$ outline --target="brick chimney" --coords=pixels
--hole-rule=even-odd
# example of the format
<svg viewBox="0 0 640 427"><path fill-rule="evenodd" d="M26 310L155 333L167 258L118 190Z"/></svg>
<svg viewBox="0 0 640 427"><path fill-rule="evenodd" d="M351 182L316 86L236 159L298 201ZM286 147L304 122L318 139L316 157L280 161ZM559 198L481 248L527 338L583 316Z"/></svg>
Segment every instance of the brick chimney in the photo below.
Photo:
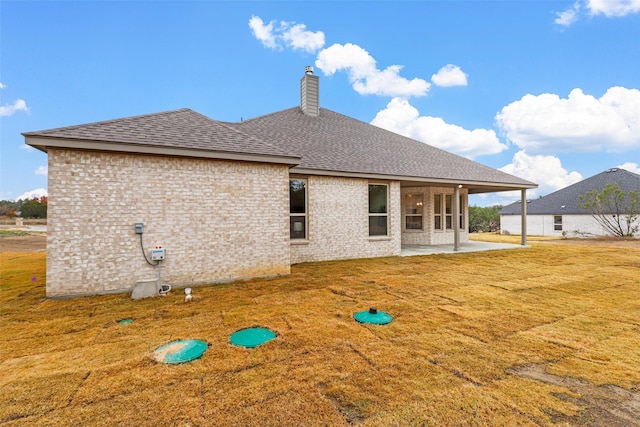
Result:
<svg viewBox="0 0 640 427"><path fill-rule="evenodd" d="M301 108L304 114L315 117L319 116L319 77L312 74L314 71L312 66L305 66L305 74L300 81L301 87Z"/></svg>

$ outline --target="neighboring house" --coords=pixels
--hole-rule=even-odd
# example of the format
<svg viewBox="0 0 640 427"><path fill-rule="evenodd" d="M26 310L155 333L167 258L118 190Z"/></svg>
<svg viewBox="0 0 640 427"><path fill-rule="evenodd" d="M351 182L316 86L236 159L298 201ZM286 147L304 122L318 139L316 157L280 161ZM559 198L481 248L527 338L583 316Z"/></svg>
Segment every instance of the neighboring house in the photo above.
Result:
<svg viewBox="0 0 640 427"><path fill-rule="evenodd" d="M603 172L538 199L526 201L527 233L531 235L550 236L583 236L604 235L608 234L589 212L578 207L583 202L578 198L592 190L602 191L608 183L617 183L626 194L631 190L640 191L640 175L618 168L612 168ZM522 221L521 210L521 201L504 207L499 213L502 233L515 234L520 234Z"/></svg>
<svg viewBox="0 0 640 427"><path fill-rule="evenodd" d="M467 195L519 189L525 198L526 189L537 187L533 183L346 116L319 107L319 79L308 69L301 80L301 106L237 123L219 122L187 109L41 131L24 133L27 144L48 153L48 184L47 296L83 295L131 291L135 283L154 279L160 271L146 263L140 249L162 245L166 250L166 258L161 265L162 283L185 286L237 279L290 273L290 265L299 262L400 255L402 244L453 244L468 240ZM143 223L144 235L135 234L135 223Z"/></svg>

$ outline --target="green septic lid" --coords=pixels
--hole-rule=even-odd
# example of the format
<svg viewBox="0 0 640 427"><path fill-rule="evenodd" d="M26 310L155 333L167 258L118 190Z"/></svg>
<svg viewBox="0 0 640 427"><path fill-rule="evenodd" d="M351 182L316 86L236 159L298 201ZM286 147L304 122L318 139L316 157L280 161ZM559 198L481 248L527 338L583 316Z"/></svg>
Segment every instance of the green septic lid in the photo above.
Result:
<svg viewBox="0 0 640 427"><path fill-rule="evenodd" d="M246 328L233 333L230 337L231 344L250 348L254 348L271 340L276 338L276 334L271 330L264 328Z"/></svg>
<svg viewBox="0 0 640 427"><path fill-rule="evenodd" d="M157 361L172 364L176 364L188 362L200 358L209 346L204 341L187 339L188 340L179 340L168 343L155 350L154 357Z"/></svg>
<svg viewBox="0 0 640 427"><path fill-rule="evenodd" d="M118 324L129 324L133 322L133 319L127 318L123 319L122 319L118 321Z"/></svg>
<svg viewBox="0 0 640 427"><path fill-rule="evenodd" d="M354 319L361 323L377 324L381 325L390 323L393 319L390 315L384 312L378 310L372 307L367 311L363 311L354 314Z"/></svg>

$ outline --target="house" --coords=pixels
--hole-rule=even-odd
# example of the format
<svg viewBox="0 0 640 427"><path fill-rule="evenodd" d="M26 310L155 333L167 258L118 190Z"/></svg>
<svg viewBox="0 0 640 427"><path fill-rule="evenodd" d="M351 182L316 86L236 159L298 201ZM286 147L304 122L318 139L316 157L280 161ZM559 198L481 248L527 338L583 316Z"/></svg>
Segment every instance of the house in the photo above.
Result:
<svg viewBox="0 0 640 427"><path fill-rule="evenodd" d="M300 82L300 106L237 123L215 121L189 109L185 109L41 131L24 133L27 144L48 153L48 185L47 296L87 295L131 291L135 284L155 280L178 287L255 277L289 274L291 265L300 262L400 255L402 244L458 244L468 239L467 198L469 194L521 189L523 195L535 184L355 119L319 107L319 80L309 66ZM166 251L164 261L146 260L150 248L160 246Z"/></svg>
<svg viewBox="0 0 640 427"><path fill-rule="evenodd" d="M604 235L609 234L588 211L580 208L580 196L584 195L589 191L595 190L602 191L607 184L619 184L621 189L626 193L633 190L640 191L640 175L618 168L612 168L603 172L538 199L526 201L527 230L530 235L551 236L561 236L572 235L583 236ZM504 207L499 213L501 225L502 233L520 234L522 221L521 210L521 201Z"/></svg>

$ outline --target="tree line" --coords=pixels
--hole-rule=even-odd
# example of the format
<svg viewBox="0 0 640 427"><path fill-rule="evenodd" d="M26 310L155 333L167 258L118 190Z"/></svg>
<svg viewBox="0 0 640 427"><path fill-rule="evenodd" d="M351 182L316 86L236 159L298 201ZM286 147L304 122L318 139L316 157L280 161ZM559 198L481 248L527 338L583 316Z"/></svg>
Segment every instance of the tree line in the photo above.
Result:
<svg viewBox="0 0 640 427"><path fill-rule="evenodd" d="M18 216L26 218L47 218L47 204L48 200L47 196L41 196L23 200L21 199L16 201L12 200L0 200L0 216L7 216L11 218Z"/></svg>
<svg viewBox="0 0 640 427"><path fill-rule="evenodd" d="M469 231L473 233L480 232L496 232L500 230L500 221L499 212L503 207L501 204L487 207L469 206Z"/></svg>

